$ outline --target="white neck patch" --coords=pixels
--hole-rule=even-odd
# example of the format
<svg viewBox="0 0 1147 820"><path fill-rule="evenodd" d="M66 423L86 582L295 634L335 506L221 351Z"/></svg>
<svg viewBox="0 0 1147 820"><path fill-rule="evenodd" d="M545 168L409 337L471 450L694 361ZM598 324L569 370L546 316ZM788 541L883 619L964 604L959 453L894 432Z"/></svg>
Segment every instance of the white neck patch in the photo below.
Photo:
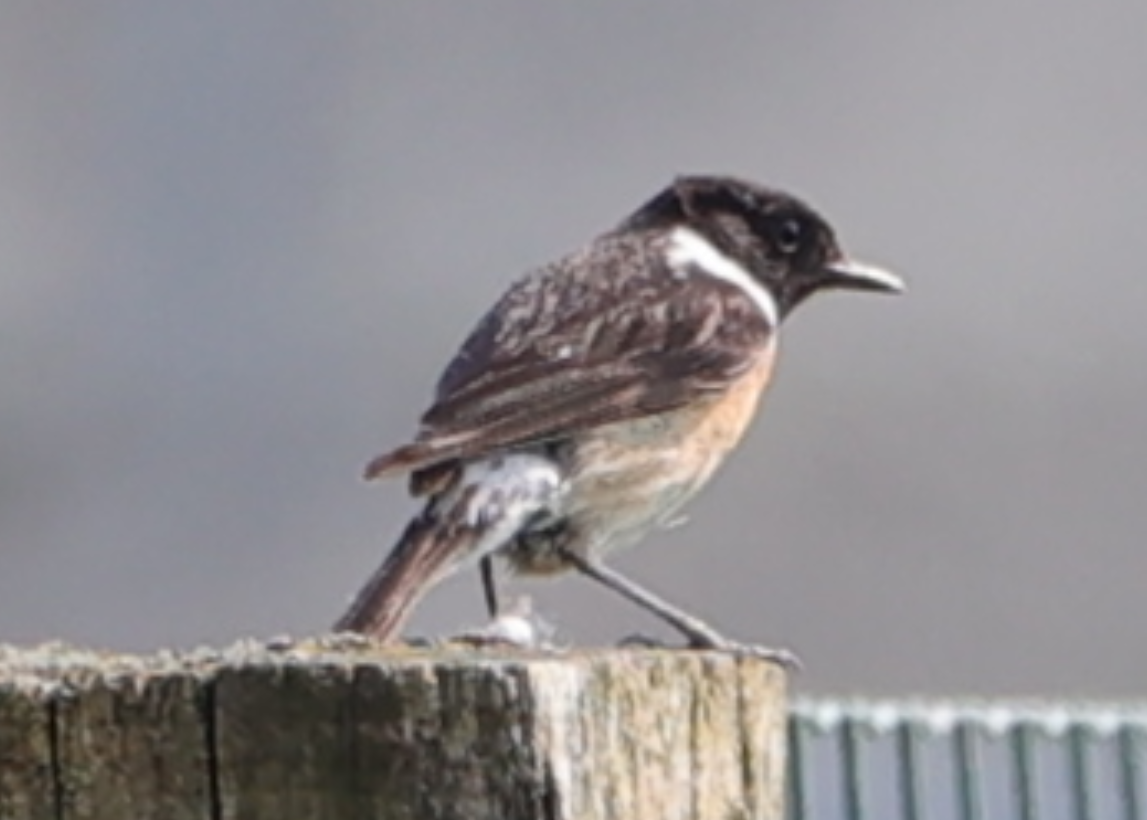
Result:
<svg viewBox="0 0 1147 820"><path fill-rule="evenodd" d="M700 234L686 226L673 229L666 258L672 268L683 273L692 268L698 269L705 274L730 283L741 289L759 308L773 330L779 327L779 309L774 297L747 269L726 255Z"/></svg>

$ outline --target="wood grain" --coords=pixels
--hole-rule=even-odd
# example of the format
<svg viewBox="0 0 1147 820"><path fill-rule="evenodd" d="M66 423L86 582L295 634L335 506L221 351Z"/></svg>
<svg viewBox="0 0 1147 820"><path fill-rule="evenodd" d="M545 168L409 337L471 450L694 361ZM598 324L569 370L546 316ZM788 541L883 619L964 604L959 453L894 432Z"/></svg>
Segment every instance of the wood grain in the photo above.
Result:
<svg viewBox="0 0 1147 820"><path fill-rule="evenodd" d="M343 637L274 645L245 642L225 650L146 656L111 655L55 644L26 649L0 647L0 819L200 818L204 820L285 820L289 818L407 818L411 820L592 820L612 818L675 820L780 819L784 764L784 672L765 662L706 653L641 650L541 653L449 646L426 650L376 646Z"/></svg>

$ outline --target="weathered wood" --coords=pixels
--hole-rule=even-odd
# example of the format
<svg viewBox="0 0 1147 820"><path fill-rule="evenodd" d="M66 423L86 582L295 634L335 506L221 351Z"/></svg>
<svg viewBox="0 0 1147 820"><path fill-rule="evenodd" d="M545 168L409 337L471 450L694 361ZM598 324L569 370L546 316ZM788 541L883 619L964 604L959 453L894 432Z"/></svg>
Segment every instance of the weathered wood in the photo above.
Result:
<svg viewBox="0 0 1147 820"><path fill-rule="evenodd" d="M384 649L334 638L269 648L251 641L223 651L138 657L102 655L54 644L27 650L0 647L0 820L133 818L223 820L406 818L413 820L589 820L610 818L680 820L780 819L784 752L784 675L768 662L703 653L640 650L546 653L448 647L431 650Z"/></svg>
<svg viewBox="0 0 1147 820"><path fill-rule="evenodd" d="M55 817L55 794L52 747L52 718L50 702L39 680L25 675L10 675L0 670L0 817L4 820L29 820L33 818Z"/></svg>

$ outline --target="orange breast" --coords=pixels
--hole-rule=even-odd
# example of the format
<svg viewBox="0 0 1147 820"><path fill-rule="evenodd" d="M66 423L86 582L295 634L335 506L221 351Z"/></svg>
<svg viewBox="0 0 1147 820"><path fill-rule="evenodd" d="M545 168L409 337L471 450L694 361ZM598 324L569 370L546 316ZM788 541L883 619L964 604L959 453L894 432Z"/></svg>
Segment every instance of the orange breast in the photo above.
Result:
<svg viewBox="0 0 1147 820"><path fill-rule="evenodd" d="M701 489L747 431L774 366L775 346L769 345L753 368L723 394L689 407L634 422L624 422L600 428L580 441L564 512L574 536L570 548L585 554L598 555L636 543L651 530L671 522L683 505ZM518 571L541 574L562 569L552 555L534 562L515 556Z"/></svg>

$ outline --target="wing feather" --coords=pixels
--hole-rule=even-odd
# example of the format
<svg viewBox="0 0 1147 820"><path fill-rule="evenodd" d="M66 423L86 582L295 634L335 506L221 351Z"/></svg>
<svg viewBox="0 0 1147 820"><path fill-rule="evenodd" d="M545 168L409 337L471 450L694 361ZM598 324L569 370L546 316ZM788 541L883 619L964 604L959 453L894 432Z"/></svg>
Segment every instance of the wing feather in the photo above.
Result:
<svg viewBox="0 0 1147 820"><path fill-rule="evenodd" d="M751 297L735 285L694 269L670 268L662 247L647 236L606 238L578 254L517 281L470 336L440 380L434 404L424 413L420 435L413 443L376 458L367 468L368 479L497 450L560 439L597 426L671 411L724 389L749 369L767 347L773 328Z"/></svg>

